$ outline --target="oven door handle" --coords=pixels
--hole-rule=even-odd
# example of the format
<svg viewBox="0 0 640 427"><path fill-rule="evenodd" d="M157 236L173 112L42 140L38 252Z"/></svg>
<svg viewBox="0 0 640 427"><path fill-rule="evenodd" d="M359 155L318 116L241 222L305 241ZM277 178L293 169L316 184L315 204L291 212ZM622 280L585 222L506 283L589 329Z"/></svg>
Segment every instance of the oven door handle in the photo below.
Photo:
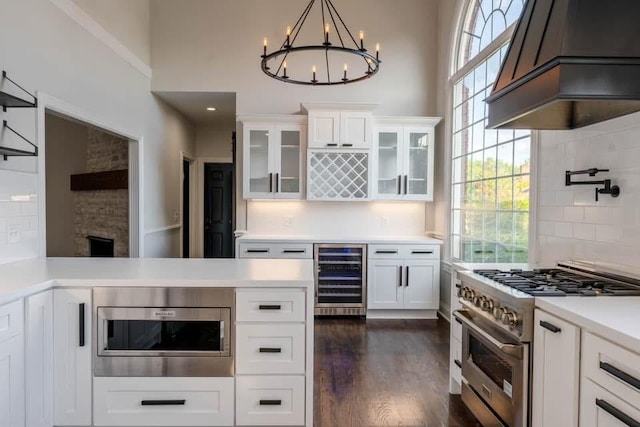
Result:
<svg viewBox="0 0 640 427"><path fill-rule="evenodd" d="M519 360L523 360L523 346L504 343L495 338L474 323L466 310L455 310L453 314L455 318L462 322L462 324L472 330L490 343L504 353Z"/></svg>

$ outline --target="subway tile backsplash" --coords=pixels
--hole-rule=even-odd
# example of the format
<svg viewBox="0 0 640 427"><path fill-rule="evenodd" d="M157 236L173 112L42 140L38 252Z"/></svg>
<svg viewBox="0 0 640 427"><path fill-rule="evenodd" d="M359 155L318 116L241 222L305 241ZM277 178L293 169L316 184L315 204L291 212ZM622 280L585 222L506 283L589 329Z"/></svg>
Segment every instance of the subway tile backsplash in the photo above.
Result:
<svg viewBox="0 0 640 427"><path fill-rule="evenodd" d="M537 261L542 264L550 264L567 259L580 259L598 263L619 265L625 269L640 274L640 114L637 113L585 128L569 131L541 131L539 143L539 165L537 225L538 242ZM610 169L609 173L600 173L593 177L586 175L573 176L575 180L597 180L612 179L612 184L621 186L621 193L617 199L608 195L599 195L599 201L595 202L595 189L602 186L565 186L565 171L593 168Z"/></svg>
<svg viewBox="0 0 640 427"><path fill-rule="evenodd" d="M12 171L0 169L0 264L18 260L37 257L39 248L38 235L38 219L37 174L33 173Z"/></svg>

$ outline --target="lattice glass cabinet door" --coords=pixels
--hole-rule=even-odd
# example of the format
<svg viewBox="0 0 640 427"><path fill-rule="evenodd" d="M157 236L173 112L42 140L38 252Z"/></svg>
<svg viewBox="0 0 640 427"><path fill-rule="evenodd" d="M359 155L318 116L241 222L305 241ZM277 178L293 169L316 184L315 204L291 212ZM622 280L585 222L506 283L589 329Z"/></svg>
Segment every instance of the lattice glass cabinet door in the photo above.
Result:
<svg viewBox="0 0 640 427"><path fill-rule="evenodd" d="M249 160L248 164L249 178L248 196L254 197L262 195L264 197L272 197L273 185L272 176L270 168L270 158L271 146L273 139L269 126L262 127L264 128L254 127L246 127L244 132L248 132L248 142L245 134L245 143L249 143L249 149L245 151L245 154L248 150Z"/></svg>
<svg viewBox="0 0 640 427"><path fill-rule="evenodd" d="M277 197L282 196L283 198L294 197L298 197L302 190L301 170L302 138L303 131L299 128L279 129L280 143L279 164L278 189Z"/></svg>
<svg viewBox="0 0 640 427"><path fill-rule="evenodd" d="M400 195L402 175L401 166L402 158L400 148L400 140L402 133L402 129L382 128L377 131L377 195L381 198L396 198Z"/></svg>
<svg viewBox="0 0 640 427"><path fill-rule="evenodd" d="M410 198L414 197L425 199L432 199L433 184L430 177L433 176L433 158L434 154L433 145L433 134L424 130L406 130L405 137L405 142L407 146L405 157L405 174L404 193Z"/></svg>

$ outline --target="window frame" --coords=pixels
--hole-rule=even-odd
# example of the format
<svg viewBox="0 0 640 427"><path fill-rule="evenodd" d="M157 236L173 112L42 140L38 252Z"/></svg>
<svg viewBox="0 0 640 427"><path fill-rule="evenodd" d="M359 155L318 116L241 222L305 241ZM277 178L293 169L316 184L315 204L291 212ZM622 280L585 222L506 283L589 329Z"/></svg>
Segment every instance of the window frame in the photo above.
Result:
<svg viewBox="0 0 640 427"><path fill-rule="evenodd" d="M476 0L461 0L460 6L457 10L457 24L454 30L451 43L449 75L447 83L446 104L446 116L447 120L445 154L445 177L447 185L445 189L447 212L445 220L445 232L446 240L443 260L448 263L458 263L467 261L453 257L453 234L452 213L454 208L452 195L453 181L453 170L454 96L454 87L456 83L505 44L510 41L517 25L518 21L514 22L501 34L492 41L465 64L460 65L460 50L463 39L462 35L468 24L469 9ZM540 132L536 130L531 130L530 165L530 188L528 244L528 263L532 264L537 261L537 213L538 165Z"/></svg>

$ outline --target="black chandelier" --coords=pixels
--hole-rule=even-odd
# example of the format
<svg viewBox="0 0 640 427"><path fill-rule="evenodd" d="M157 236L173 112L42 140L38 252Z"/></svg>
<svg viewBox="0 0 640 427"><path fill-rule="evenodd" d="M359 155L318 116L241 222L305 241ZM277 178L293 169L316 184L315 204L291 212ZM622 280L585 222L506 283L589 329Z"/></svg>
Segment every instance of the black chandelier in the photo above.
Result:
<svg viewBox="0 0 640 427"><path fill-rule="evenodd" d="M360 31L358 44L331 0L319 0L322 20L323 40L322 44L293 46L316 1L310 1L293 27L287 27L286 37L279 50L267 53L268 40L264 37L264 42L261 69L268 76L283 82L304 85L312 85L325 86L352 83L367 79L374 75L378 72L381 61L379 57L380 44L376 44L375 54L369 53L364 44L364 31ZM316 62L309 70L307 75L310 79L305 79L287 74L287 58L292 59L296 56L301 56L310 53L319 54ZM332 78L331 71L331 57L342 55L355 61L355 67L352 66L352 74L356 71L354 76L350 76L348 66L346 62L342 71L337 78ZM330 37L331 24L332 22L338 42L332 43ZM323 63L326 67L326 80L324 70L318 73L317 63Z"/></svg>

